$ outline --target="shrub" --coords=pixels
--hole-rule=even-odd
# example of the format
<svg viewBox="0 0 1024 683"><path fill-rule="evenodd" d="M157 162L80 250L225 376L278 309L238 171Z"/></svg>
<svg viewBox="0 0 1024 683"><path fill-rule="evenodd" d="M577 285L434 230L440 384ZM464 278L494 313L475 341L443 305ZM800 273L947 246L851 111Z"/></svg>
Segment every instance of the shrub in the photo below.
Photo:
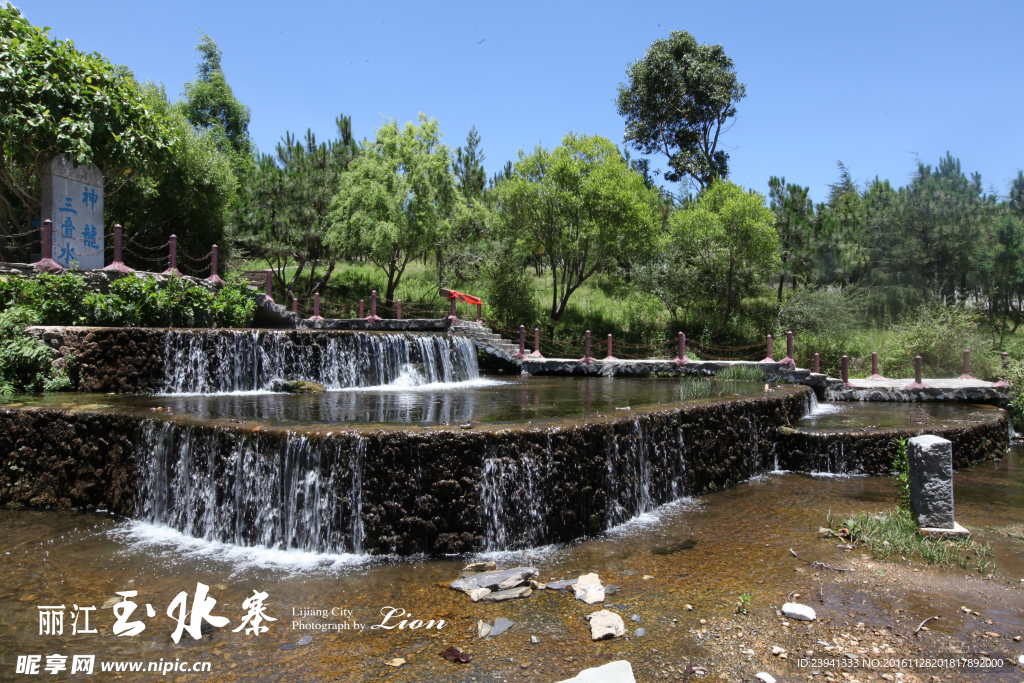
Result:
<svg viewBox="0 0 1024 683"><path fill-rule="evenodd" d="M7 395L22 391L57 391L71 386L66 370L54 370L52 360L52 351L49 346L37 339L23 334L23 329L27 326L39 323L40 317L39 312L23 307L12 307L0 313L0 395Z"/></svg>
<svg viewBox="0 0 1024 683"><path fill-rule="evenodd" d="M999 371L998 355L990 339L982 334L977 314L961 306L949 306L933 303L922 306L914 314L906 316L890 330L883 348L880 353L882 362L886 367L912 371L914 356L920 355L929 376L955 376L961 373L964 349L971 349L972 373L984 379L995 378Z"/></svg>
<svg viewBox="0 0 1024 683"><path fill-rule="evenodd" d="M531 328L539 318L537 305L534 295L532 278L528 274L518 253L501 253L485 267L485 275L487 286L487 297L485 301L489 309L488 316L497 320L503 327L516 328L521 324Z"/></svg>

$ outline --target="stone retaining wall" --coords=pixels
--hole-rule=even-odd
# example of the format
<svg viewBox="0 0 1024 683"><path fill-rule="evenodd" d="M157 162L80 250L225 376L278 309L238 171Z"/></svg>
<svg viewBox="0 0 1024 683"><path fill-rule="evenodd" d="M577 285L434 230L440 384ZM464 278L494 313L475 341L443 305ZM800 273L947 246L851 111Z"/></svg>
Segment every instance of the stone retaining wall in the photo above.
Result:
<svg viewBox="0 0 1024 683"><path fill-rule="evenodd" d="M751 398L696 402L657 412L571 423L481 426L471 430L448 428L392 428L338 432L267 430L246 425L206 427L192 421L118 416L91 411L88 406L63 411L0 407L0 503L64 508L93 506L143 518L148 494L138 495L139 487L175 489L172 479L186 470L194 501L181 503L189 513L152 519L192 534L200 511L191 509L215 501L230 501L238 511L219 505L212 537L234 543L239 527L260 540L259 518L265 512L297 506L283 541L308 550L438 554L542 545L596 534L673 499L728 487L777 466L788 470L886 473L895 436L919 433L888 430L821 437L787 427L806 411L808 389L800 387ZM992 419L978 424L930 431L953 441L957 467L1001 456L1008 444L1005 414L993 409ZM312 541L298 508L314 505L323 527ZM316 491L301 489L311 469L316 473ZM270 484L241 474L262 471ZM190 457L184 471L175 459ZM154 443L168 449L157 457Z"/></svg>

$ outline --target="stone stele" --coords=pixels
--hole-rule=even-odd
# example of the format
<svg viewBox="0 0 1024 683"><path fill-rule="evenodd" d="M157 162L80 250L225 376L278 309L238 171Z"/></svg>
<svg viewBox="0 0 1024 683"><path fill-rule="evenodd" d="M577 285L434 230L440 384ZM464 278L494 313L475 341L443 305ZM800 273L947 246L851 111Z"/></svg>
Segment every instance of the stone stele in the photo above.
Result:
<svg viewBox="0 0 1024 683"><path fill-rule="evenodd" d="M41 214L44 219L50 218L53 223L53 260L65 268L99 269L104 267L104 186L102 172L90 164L76 166L64 155L58 155L44 163L40 179L41 191Z"/></svg>
<svg viewBox="0 0 1024 683"><path fill-rule="evenodd" d="M954 516L952 450L952 445L950 441L934 435L925 435L908 439L909 482L911 510L919 526L923 528L954 529Z"/></svg>

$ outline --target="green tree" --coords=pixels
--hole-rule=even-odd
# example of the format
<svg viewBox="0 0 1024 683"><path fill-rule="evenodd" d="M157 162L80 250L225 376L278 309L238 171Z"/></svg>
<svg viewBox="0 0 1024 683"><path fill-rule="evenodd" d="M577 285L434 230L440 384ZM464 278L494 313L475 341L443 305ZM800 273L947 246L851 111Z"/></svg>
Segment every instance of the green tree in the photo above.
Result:
<svg viewBox="0 0 1024 683"><path fill-rule="evenodd" d="M395 120L388 121L377 130L375 140L365 145L361 153L341 178L339 190L334 199L327 242L351 254L361 254L383 271L387 281L385 295L387 304L392 302L403 274L410 263L442 241L450 229L457 191L449 149L442 143L438 123L421 113L417 124L409 122L401 129Z"/></svg>
<svg viewBox="0 0 1024 683"><path fill-rule="evenodd" d="M712 185L692 206L675 212L670 220L671 237L680 243L693 264L705 295L719 313L722 327L729 323L742 298L753 293L779 267L779 239L774 227L775 217L771 209L765 206L765 196L726 181L720 181Z"/></svg>
<svg viewBox="0 0 1024 683"><path fill-rule="evenodd" d="M342 255L341 251L326 240L330 216L331 203L340 186L341 178L359 151L351 133L351 118L343 115L335 119L340 137L318 144L312 131L307 131L304 142L287 132L276 148L276 156L262 155L255 166L244 178L235 217L235 240L245 254L266 261L274 271L277 285L290 296L310 296L321 289L329 279Z"/></svg>
<svg viewBox="0 0 1024 683"><path fill-rule="evenodd" d="M251 117L250 109L235 97L222 69L222 51L206 32L201 32L201 39L195 50L202 56L202 61L197 64L197 80L185 84L183 106L185 115L195 127L211 132L221 150L232 154L233 163L239 176L252 169L255 164L256 147L249 134L248 128Z"/></svg>
<svg viewBox="0 0 1024 683"><path fill-rule="evenodd" d="M793 289L797 287L797 279L812 273L814 264L814 232L815 222L814 207L809 195L809 188L786 183L785 179L772 176L769 181L769 197L771 201L770 207L775 215L775 228L779 238L780 246L781 270L777 294L778 302L782 303L783 287L787 276L791 278Z"/></svg>
<svg viewBox="0 0 1024 683"><path fill-rule="evenodd" d="M0 231L9 223L18 233L28 229L33 219L41 218L41 196L40 177L42 165L56 154L66 153L76 164L93 163L103 172L106 197L115 194L139 171L162 162L169 142L164 120L148 108L140 88L127 70L116 68L98 53L81 53L72 42L50 39L47 28L34 27L9 3L0 9L0 196Z"/></svg>
<svg viewBox="0 0 1024 683"><path fill-rule="evenodd" d="M552 281L552 299L548 318L551 331L562 316L573 293L593 275L609 270L621 259L628 260L650 254L657 249L659 239L658 192L645 186L643 176L630 169L614 144L606 138L568 133L560 146L550 151L538 146L529 156L521 152L513 174L494 187L499 237L518 243L528 252L542 255L547 262Z"/></svg>
<svg viewBox="0 0 1024 683"><path fill-rule="evenodd" d="M726 56L721 45L699 44L687 31L672 31L669 38L655 41L642 59L627 65L627 83L618 85L617 112L626 118L625 141L645 154L661 153L666 156L671 170L665 173L665 179L674 182L689 179L702 189L707 188L715 179L728 177L728 154L720 148L720 137L736 110L736 105L745 95L745 85L737 81L733 60Z"/></svg>
<svg viewBox="0 0 1024 683"><path fill-rule="evenodd" d="M122 191L106 200L106 212L111 221L124 225L127 249L141 256L162 258L166 251L146 251L166 243L173 232L178 237L179 267L185 273L207 274L209 263L205 256L214 242L227 250L226 231L237 188L231 155L221 150L216 137L209 130L198 129L187 119L180 103L170 102L163 87L148 82L140 87L147 110L160 117L166 127L170 144L162 166L146 168L133 175ZM134 266L148 270L160 268L159 263L135 261Z"/></svg>
<svg viewBox="0 0 1024 683"><path fill-rule="evenodd" d="M456 148L454 163L454 169L457 185L460 191L466 199L482 198L487 181L486 173L482 164L486 157L479 149L480 137L474 125L467 135L465 148L461 147Z"/></svg>

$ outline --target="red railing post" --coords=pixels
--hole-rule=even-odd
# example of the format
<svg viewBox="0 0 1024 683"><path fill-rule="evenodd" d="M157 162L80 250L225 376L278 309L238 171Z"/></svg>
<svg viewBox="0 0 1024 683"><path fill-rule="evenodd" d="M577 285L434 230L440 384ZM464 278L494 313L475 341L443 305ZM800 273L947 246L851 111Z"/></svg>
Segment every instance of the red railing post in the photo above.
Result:
<svg viewBox="0 0 1024 683"><path fill-rule="evenodd" d="M619 360L613 356L613 335L608 333L607 338L607 356L602 360L607 361L614 361Z"/></svg>
<svg viewBox="0 0 1024 683"><path fill-rule="evenodd" d="M771 334L767 334L767 356L761 361L762 363L767 362L774 363L773 354L773 338Z"/></svg>
<svg viewBox="0 0 1024 683"><path fill-rule="evenodd" d="M963 373L957 379L962 379L971 380L976 379L973 375L970 370L970 353L969 349L965 349L963 356Z"/></svg>
<svg viewBox="0 0 1024 683"><path fill-rule="evenodd" d="M590 330L585 330L585 352L583 357L579 360L584 363L589 363L595 360L590 354L591 350L591 335Z"/></svg>
<svg viewBox="0 0 1024 683"><path fill-rule="evenodd" d="M219 277L218 272L218 246L214 243L211 248L211 275L206 280L216 284L224 284L224 280Z"/></svg>
<svg viewBox="0 0 1024 683"><path fill-rule="evenodd" d="M359 301L358 316L360 319L364 318L364 300L360 299L362 300Z"/></svg>
<svg viewBox="0 0 1024 683"><path fill-rule="evenodd" d="M320 293L316 292L313 297L314 305L314 313L310 320L323 320L319 313L320 305Z"/></svg>
<svg viewBox="0 0 1024 683"><path fill-rule="evenodd" d="M477 317L476 321L478 324L482 324L482 304L477 304Z"/></svg>
<svg viewBox="0 0 1024 683"><path fill-rule="evenodd" d="M274 304L274 300L272 297L272 291L273 273L272 269L267 269L266 273L265 294L267 302Z"/></svg>
<svg viewBox="0 0 1024 683"><path fill-rule="evenodd" d="M816 352L813 357L813 373L820 373L820 354Z"/></svg>
<svg viewBox="0 0 1024 683"><path fill-rule="evenodd" d="M182 275L177 268L177 239L176 235L172 234L169 241L170 246L169 251L170 267L161 274L176 276Z"/></svg>
<svg viewBox="0 0 1024 683"><path fill-rule="evenodd" d="M534 349L530 356L537 358L543 358L540 349L539 328L534 328Z"/></svg>
<svg viewBox="0 0 1024 683"><path fill-rule="evenodd" d="M519 349L515 356L516 358L521 359L526 358L525 345L525 326L520 324L519 329Z"/></svg>
<svg viewBox="0 0 1024 683"><path fill-rule="evenodd" d="M871 375L866 379L873 380L884 380L885 378L879 374L878 369L878 356L877 352L872 352L872 370Z"/></svg>
<svg viewBox="0 0 1024 683"><path fill-rule="evenodd" d="M382 319L376 315L377 299L377 294L376 290L371 290L371 301L370 316L364 319L366 322L371 324Z"/></svg>
<svg viewBox="0 0 1024 683"><path fill-rule="evenodd" d="M787 356L780 362L783 364L795 369L796 365L793 355L793 335L792 331L787 331L786 335L787 347Z"/></svg>
<svg viewBox="0 0 1024 683"><path fill-rule="evenodd" d="M841 359L841 378L844 385L847 386L849 385L849 359L847 355L843 355Z"/></svg>
<svg viewBox="0 0 1024 683"><path fill-rule="evenodd" d="M450 312L447 318L449 320L454 324L457 324L458 322L456 307L456 299L454 296L450 298Z"/></svg>
<svg viewBox="0 0 1024 683"><path fill-rule="evenodd" d="M292 307L292 312L297 315L298 315L298 300L293 294Z"/></svg>
<svg viewBox="0 0 1024 683"><path fill-rule="evenodd" d="M41 256L40 260L31 264L37 271L46 272L59 272L64 270L64 267L52 260L53 248L53 225L50 219L43 220L42 233L42 237Z"/></svg>
<svg viewBox="0 0 1024 683"><path fill-rule="evenodd" d="M686 357L686 337L684 333L680 331L677 335L677 357L672 361L678 364L684 364L692 362Z"/></svg>
<svg viewBox="0 0 1024 683"><path fill-rule="evenodd" d="M923 382L923 363L921 355L917 355L914 359L914 365L915 375L914 382L905 386L904 389L919 389L928 388L928 385Z"/></svg>
<svg viewBox="0 0 1024 683"><path fill-rule="evenodd" d="M134 270L126 266L123 262L123 227L119 224L114 224L114 255L113 260L110 264L103 268L103 270L115 271L127 274L134 272Z"/></svg>

